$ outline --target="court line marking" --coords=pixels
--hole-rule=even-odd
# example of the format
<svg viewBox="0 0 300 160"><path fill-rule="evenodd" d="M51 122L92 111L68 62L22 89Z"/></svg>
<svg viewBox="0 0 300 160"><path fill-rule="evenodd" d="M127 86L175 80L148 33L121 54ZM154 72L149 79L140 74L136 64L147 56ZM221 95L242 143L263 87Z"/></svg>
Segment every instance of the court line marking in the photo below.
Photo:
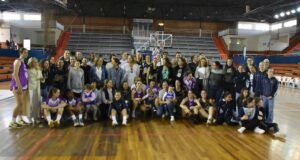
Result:
<svg viewBox="0 0 300 160"><path fill-rule="evenodd" d="M51 134L55 131L53 130L52 130L45 135L46 136L41 137L38 141L34 143L34 145L29 148L31 149L26 150L26 152L19 158L22 160L27 160L31 159L33 154L36 153L36 152L42 144L48 140L51 136Z"/></svg>

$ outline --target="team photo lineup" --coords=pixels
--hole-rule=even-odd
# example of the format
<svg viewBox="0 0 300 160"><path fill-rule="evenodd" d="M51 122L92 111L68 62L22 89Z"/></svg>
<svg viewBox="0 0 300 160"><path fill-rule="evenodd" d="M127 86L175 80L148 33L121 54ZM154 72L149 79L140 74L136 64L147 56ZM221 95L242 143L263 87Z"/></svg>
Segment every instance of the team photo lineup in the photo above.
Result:
<svg viewBox="0 0 300 160"><path fill-rule="evenodd" d="M14 61L12 77L10 84L10 89L13 93L16 100L16 104L9 127L15 129L35 125L46 125L50 128L56 128L71 122L73 127L82 127L90 123L101 123L105 121L111 121L111 125L115 127L119 125L125 126L136 119L148 119L155 118L168 119L171 125L176 125L174 121L189 121L193 124L221 125L238 126L237 132L242 133L246 131L254 132L258 134L271 134L279 138L286 138L285 134L280 132L277 123L273 122L274 114L274 103L279 85L278 81L274 76L274 69L270 67L269 59L265 59L255 66L252 57L247 57L244 64L234 64L233 59L228 58L224 65L217 61L213 62L206 58L205 53L196 54L187 59L182 53L177 52L174 58L170 58L167 52L161 51L154 54L143 54L138 52L132 55L124 52L118 57L112 54L106 62L102 56L92 53L84 55L80 52L65 51L63 56L58 59L52 57L40 60L34 57L28 58L28 49L20 48L19 53L19 58Z"/></svg>

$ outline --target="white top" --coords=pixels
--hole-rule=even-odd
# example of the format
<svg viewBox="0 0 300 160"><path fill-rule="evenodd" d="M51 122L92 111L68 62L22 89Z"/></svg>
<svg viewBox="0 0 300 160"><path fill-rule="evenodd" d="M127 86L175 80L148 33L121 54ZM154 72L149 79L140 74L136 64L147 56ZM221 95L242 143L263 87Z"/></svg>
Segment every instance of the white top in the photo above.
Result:
<svg viewBox="0 0 300 160"><path fill-rule="evenodd" d="M29 69L28 72L29 79L28 80L28 84L29 90L33 90L40 89L40 84L41 80L39 79L43 78L41 70L35 69Z"/></svg>
<svg viewBox="0 0 300 160"><path fill-rule="evenodd" d="M102 67L100 66L101 67L96 67L96 73L99 79L102 79Z"/></svg>
<svg viewBox="0 0 300 160"><path fill-rule="evenodd" d="M135 63L132 67L132 69L128 63L127 63L124 68L125 72L125 80L129 83L127 84L131 87L134 83L134 78L139 76L140 72L140 67L136 64Z"/></svg>
<svg viewBox="0 0 300 160"><path fill-rule="evenodd" d="M195 78L198 79L208 79L209 75L209 67L197 67L195 73Z"/></svg>

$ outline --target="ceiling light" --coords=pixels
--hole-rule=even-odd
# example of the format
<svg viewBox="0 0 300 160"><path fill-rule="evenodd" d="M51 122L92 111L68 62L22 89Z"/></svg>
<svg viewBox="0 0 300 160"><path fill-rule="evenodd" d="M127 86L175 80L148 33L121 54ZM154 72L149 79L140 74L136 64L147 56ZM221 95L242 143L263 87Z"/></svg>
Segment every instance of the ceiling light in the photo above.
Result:
<svg viewBox="0 0 300 160"><path fill-rule="evenodd" d="M291 14L289 10L288 12L287 10L286 15L290 15Z"/></svg>
<svg viewBox="0 0 300 160"><path fill-rule="evenodd" d="M300 12L300 7L299 8L298 6L297 11Z"/></svg>
<svg viewBox="0 0 300 160"><path fill-rule="evenodd" d="M163 25L164 27L164 23L163 22L159 22L158 25L162 27Z"/></svg>
<svg viewBox="0 0 300 160"><path fill-rule="evenodd" d="M290 11L292 12L290 13L295 14L296 12L296 10L294 9Z"/></svg>
<svg viewBox="0 0 300 160"><path fill-rule="evenodd" d="M284 11L283 13L282 11L280 14L281 17L284 17L285 15Z"/></svg>
<svg viewBox="0 0 300 160"><path fill-rule="evenodd" d="M0 1L5 2L5 0L2 0Z"/></svg>
<svg viewBox="0 0 300 160"><path fill-rule="evenodd" d="M277 14L273 17L277 19L279 18L279 15Z"/></svg>

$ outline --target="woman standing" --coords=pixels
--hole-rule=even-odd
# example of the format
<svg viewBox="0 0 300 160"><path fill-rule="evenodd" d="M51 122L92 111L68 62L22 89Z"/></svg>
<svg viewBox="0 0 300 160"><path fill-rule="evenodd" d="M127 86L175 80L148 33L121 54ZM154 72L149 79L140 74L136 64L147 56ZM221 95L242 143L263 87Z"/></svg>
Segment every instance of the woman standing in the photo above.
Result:
<svg viewBox="0 0 300 160"><path fill-rule="evenodd" d="M68 84L68 89L71 90L76 98L80 98L83 90L84 88L84 72L80 67L80 62L78 61L76 61L74 67L72 68L70 68L68 75L68 81L67 86Z"/></svg>
<svg viewBox="0 0 300 160"><path fill-rule="evenodd" d="M208 81L209 73L210 72L209 68L207 64L207 60L204 58L200 59L200 61L199 66L196 68L195 75L196 80L197 78L198 85L200 90L207 90Z"/></svg>
<svg viewBox="0 0 300 160"><path fill-rule="evenodd" d="M28 68L29 80L28 86L30 98L30 108L28 108L29 114L30 112L30 117L29 122L32 123L32 118L33 118L35 123L39 123L41 118L40 114L41 112L41 101L40 94L41 96L40 87L41 81L43 78L42 73L40 69L38 64L38 60L35 58L33 57L28 60L28 64L29 70Z"/></svg>
<svg viewBox="0 0 300 160"><path fill-rule="evenodd" d="M95 65L91 70L91 76L90 78L91 82L96 82L97 86L97 89L99 89L104 86L104 81L107 77L107 71L104 65L103 64L103 58L101 57L95 59Z"/></svg>
<svg viewBox="0 0 300 160"><path fill-rule="evenodd" d="M162 67L161 65L158 69L158 75L157 79L158 79L159 86L162 85L163 82L165 81L169 83L172 81L173 72L172 71L171 64L168 58L166 58L165 60L164 58L164 63Z"/></svg>
<svg viewBox="0 0 300 160"><path fill-rule="evenodd" d="M138 77L140 73L140 69L139 65L136 64L132 55L129 55L128 58L128 63L124 66L125 74L125 81L127 81L129 86L131 87L134 83L135 76L136 77Z"/></svg>
<svg viewBox="0 0 300 160"><path fill-rule="evenodd" d="M24 60L28 57L28 53L27 49L23 48L19 50L19 53L20 57L14 61L12 79L10 83L10 89L13 93L16 100L16 106L13 111L12 120L9 126L11 128L21 128L24 123L23 122L22 115L26 115L26 107L28 100L28 74L26 66ZM17 122L16 120L18 116L20 116L21 120Z"/></svg>
<svg viewBox="0 0 300 160"><path fill-rule="evenodd" d="M50 65L48 60L42 60L41 65L42 74L43 78L41 81L41 95L44 101L46 99L53 83L53 75L55 71L56 70L50 69Z"/></svg>

